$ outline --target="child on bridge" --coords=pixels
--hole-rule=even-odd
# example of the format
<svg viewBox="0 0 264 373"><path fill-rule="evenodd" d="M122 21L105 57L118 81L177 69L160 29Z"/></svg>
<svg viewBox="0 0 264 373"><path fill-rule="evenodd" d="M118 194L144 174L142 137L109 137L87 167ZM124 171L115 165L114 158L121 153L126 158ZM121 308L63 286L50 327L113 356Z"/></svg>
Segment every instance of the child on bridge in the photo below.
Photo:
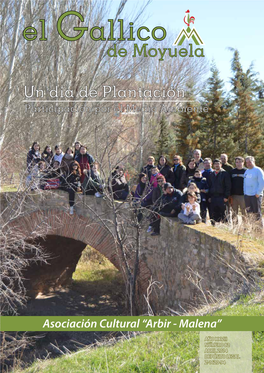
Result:
<svg viewBox="0 0 264 373"><path fill-rule="evenodd" d="M183 223L188 224L194 225L199 222L201 221L200 210L200 205L196 202L197 198L195 194L196 193L188 193L188 203L182 204L182 210L179 214L178 217Z"/></svg>

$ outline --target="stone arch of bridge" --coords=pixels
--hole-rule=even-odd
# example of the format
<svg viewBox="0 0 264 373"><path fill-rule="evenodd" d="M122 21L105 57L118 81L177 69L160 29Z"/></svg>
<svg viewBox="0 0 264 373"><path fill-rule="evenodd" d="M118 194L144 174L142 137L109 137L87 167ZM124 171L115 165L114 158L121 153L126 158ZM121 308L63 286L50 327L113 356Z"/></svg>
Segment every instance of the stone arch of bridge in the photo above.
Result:
<svg viewBox="0 0 264 373"><path fill-rule="evenodd" d="M47 291L51 288L67 285L71 282L72 275L86 245L93 247L111 262L124 275L124 271L118 250L113 236L109 230L101 223L86 216L72 215L55 208L51 209L37 210L17 219L10 223L19 235L27 240L34 240L46 249L50 247L52 250L47 250L52 259L47 266L35 266L26 270L25 278L27 278L26 285L29 295L33 297L39 293ZM141 303L142 296L146 293L150 272L145 262L140 261L137 282L138 303Z"/></svg>

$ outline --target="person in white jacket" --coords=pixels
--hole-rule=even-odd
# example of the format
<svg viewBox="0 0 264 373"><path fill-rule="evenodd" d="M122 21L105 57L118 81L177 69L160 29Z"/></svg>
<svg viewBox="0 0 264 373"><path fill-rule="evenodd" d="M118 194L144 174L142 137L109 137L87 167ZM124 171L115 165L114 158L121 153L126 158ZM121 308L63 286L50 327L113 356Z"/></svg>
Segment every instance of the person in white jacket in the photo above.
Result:
<svg viewBox="0 0 264 373"><path fill-rule="evenodd" d="M53 162L56 161L57 161L61 164L63 156L64 156L64 152L63 154L61 147L58 145L56 145L55 148L55 153L53 157Z"/></svg>
<svg viewBox="0 0 264 373"><path fill-rule="evenodd" d="M244 196L246 209L247 213L251 213L255 215L256 219L261 221L261 225L263 225L262 219L261 206L262 201L263 197L264 181L264 175L263 170L255 165L255 160L253 156L248 156L245 160L247 169L244 174Z"/></svg>

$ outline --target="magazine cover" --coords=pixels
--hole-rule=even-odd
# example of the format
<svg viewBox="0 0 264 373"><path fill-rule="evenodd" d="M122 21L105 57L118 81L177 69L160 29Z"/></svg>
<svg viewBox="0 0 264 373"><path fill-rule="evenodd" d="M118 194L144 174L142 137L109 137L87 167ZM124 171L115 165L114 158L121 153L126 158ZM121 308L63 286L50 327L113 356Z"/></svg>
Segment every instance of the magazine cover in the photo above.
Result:
<svg viewBox="0 0 264 373"><path fill-rule="evenodd" d="M0 133L0 251L1 372L126 373L130 372L227 373L264 373L264 232L263 228L264 152L264 54L262 48L264 3L260 1L104 0L1 0L0 59L1 110Z"/></svg>

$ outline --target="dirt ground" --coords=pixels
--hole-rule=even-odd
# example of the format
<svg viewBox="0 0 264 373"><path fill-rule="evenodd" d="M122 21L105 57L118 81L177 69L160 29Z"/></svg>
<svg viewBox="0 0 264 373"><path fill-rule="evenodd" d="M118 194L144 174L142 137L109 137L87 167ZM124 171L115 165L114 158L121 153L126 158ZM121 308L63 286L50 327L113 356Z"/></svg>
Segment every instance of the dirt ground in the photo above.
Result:
<svg viewBox="0 0 264 373"><path fill-rule="evenodd" d="M85 289L84 286L74 282L70 289L65 289L44 295L40 295L35 299L29 300L25 308L19 310L19 315L24 316L96 316L105 316L126 315L124 289L121 283L119 288L114 285L112 289L98 288L96 285L96 290L91 287ZM104 338L109 338L117 336L121 333L99 332L60 332L32 332L27 334L36 337L33 348L31 347L23 353L22 360L27 364L31 362L37 358L42 359L49 357L56 357L69 351L74 351L78 349L97 342Z"/></svg>

